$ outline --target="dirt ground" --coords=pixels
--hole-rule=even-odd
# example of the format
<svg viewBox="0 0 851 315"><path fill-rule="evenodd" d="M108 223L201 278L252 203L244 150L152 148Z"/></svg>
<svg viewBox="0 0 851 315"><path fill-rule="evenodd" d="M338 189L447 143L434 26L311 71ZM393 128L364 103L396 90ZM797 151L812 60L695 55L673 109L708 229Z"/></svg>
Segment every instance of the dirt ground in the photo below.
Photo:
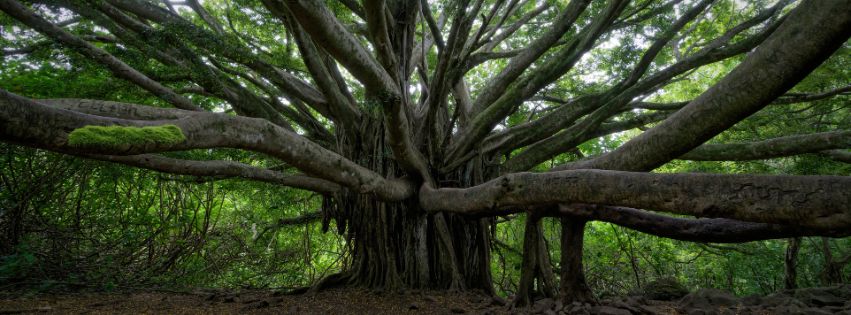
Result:
<svg viewBox="0 0 851 315"><path fill-rule="evenodd" d="M727 292L713 289L701 289L676 300L662 301L632 296L599 300L599 305L575 303L567 305L552 299L542 299L525 308L510 308L505 300L471 292L421 291L409 291L405 293L384 293L354 288L329 289L313 294L288 295L272 291L227 291L199 290L191 292L169 292L149 290L138 290L122 292L52 293L0 292L0 314L370 314L604 314L609 315L654 314L836 314L851 315L851 283L832 287L810 288L780 292L766 296L736 297Z"/></svg>
<svg viewBox="0 0 851 315"><path fill-rule="evenodd" d="M250 291L238 293L223 291L199 291L188 293L153 291L143 291L112 293L70 293L15 296L13 291L0 296L0 314L372 314L517 314L540 313L533 308L511 309L504 300L474 293L460 293L425 291L412 291L405 293L380 293L359 289L330 289L314 294L288 295L267 291ZM661 313L676 314L672 308L667 308L671 311Z"/></svg>

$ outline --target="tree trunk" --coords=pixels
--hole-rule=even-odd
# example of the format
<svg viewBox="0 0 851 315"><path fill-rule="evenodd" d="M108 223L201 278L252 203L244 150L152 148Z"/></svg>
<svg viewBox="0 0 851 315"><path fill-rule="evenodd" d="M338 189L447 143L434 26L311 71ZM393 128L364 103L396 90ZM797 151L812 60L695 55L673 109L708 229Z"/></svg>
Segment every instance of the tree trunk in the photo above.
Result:
<svg viewBox="0 0 851 315"><path fill-rule="evenodd" d="M550 262L549 252L544 238L540 215L529 213L526 218L526 222L525 227L521 277L513 306L525 306L531 304L534 300L535 296L552 297L556 297L556 290L553 272ZM537 291L535 289L537 282Z"/></svg>
<svg viewBox="0 0 851 315"><path fill-rule="evenodd" d="M822 237L822 246L824 258L824 268L822 272L822 281L824 286L827 286L844 283L844 276L842 272L845 262L837 261L833 256L832 249L831 251L829 238Z"/></svg>
<svg viewBox="0 0 851 315"><path fill-rule="evenodd" d="M801 237L789 238L785 259L785 289L796 289L797 285L796 281L797 279L797 275L796 270L798 253L800 249Z"/></svg>
<svg viewBox="0 0 851 315"><path fill-rule="evenodd" d="M587 221L580 218L568 218L566 217L561 220L562 231L561 242L561 275L560 296L565 305L574 302L596 302L596 300L587 284L586 285L582 261L584 229Z"/></svg>
<svg viewBox="0 0 851 315"><path fill-rule="evenodd" d="M400 202L384 202L365 194L345 190L331 198L325 198L323 228L327 230L332 217L336 223L337 232L347 236L352 256L341 277L336 282L392 291L416 288L466 290L478 289L488 294L494 294L490 269L490 227L493 219L480 219L445 213L429 214L422 210L414 199ZM386 143L380 119L376 119L359 134L371 135L360 139L345 139L343 154L362 165L387 177L398 177L404 172L394 163ZM468 167L456 173L456 178L442 180L451 181L461 185L473 185L484 180L482 164L469 163Z"/></svg>

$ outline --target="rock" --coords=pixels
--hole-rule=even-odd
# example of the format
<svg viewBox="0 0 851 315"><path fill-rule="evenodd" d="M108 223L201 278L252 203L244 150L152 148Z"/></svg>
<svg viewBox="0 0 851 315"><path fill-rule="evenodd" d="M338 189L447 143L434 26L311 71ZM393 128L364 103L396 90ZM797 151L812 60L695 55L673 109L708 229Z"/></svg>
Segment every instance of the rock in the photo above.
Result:
<svg viewBox="0 0 851 315"><path fill-rule="evenodd" d="M756 306L769 307L777 307L793 305L800 308L807 307L806 304L798 300L792 296L781 293L776 293L763 297L758 300L759 304L752 304Z"/></svg>
<svg viewBox="0 0 851 315"><path fill-rule="evenodd" d="M771 312L772 313L779 314L798 315L802 315L806 314L803 308L797 305L791 304L790 305L786 305L773 308Z"/></svg>
<svg viewBox="0 0 851 315"><path fill-rule="evenodd" d="M660 314L665 314L665 312L660 311L662 310L655 309L649 306L643 305L638 305L638 307L639 311L635 313L644 315L645 314L653 315Z"/></svg>
<svg viewBox="0 0 851 315"><path fill-rule="evenodd" d="M413 303L408 306L409 311L410 310L415 310L419 309L419 306L417 304L413 304Z"/></svg>
<svg viewBox="0 0 851 315"><path fill-rule="evenodd" d="M842 306L849 299L843 297L841 291L841 287L828 287L824 288L810 288L795 290L792 296L809 306L821 307L824 306Z"/></svg>
<svg viewBox="0 0 851 315"><path fill-rule="evenodd" d="M557 300L554 305L553 308L553 310L557 312L562 310L564 307L564 306L561 300Z"/></svg>
<svg viewBox="0 0 851 315"><path fill-rule="evenodd" d="M564 309L566 313L571 314L587 314L588 312L587 308L584 307L581 303L577 302L574 302L570 305L565 307Z"/></svg>
<svg viewBox="0 0 851 315"><path fill-rule="evenodd" d="M430 302L436 302L436 299L434 297L426 295L426 296L423 297L423 300Z"/></svg>
<svg viewBox="0 0 851 315"><path fill-rule="evenodd" d="M492 306L504 306L507 304L506 300L498 296L495 296L491 299L490 304Z"/></svg>
<svg viewBox="0 0 851 315"><path fill-rule="evenodd" d="M633 313L641 314L654 313L643 309L642 307L649 303L644 297L640 296L624 296L611 299L607 300L603 300L601 304L615 307L628 310Z"/></svg>
<svg viewBox="0 0 851 315"><path fill-rule="evenodd" d="M565 314L576 315L589 315L591 314L589 310L585 308L580 307L573 311L570 311L564 312Z"/></svg>
<svg viewBox="0 0 851 315"><path fill-rule="evenodd" d="M249 310L266 308L270 306L270 302L263 300L265 301L261 301L255 302L246 306L241 309L243 310Z"/></svg>
<svg viewBox="0 0 851 315"><path fill-rule="evenodd" d="M728 292L716 289L702 289L689 294L682 298L679 303L680 307L687 310L693 310L700 309L709 310L724 306L731 306L735 305L739 302L735 296Z"/></svg>
<svg viewBox="0 0 851 315"><path fill-rule="evenodd" d="M644 286L643 296L648 299L669 301L679 299L687 295L690 292L686 288L673 277L664 277L648 283Z"/></svg>
<svg viewBox="0 0 851 315"><path fill-rule="evenodd" d="M604 315L629 315L633 314L630 311L623 309L613 307L609 306L596 306L590 309L591 313L595 314Z"/></svg>
<svg viewBox="0 0 851 315"><path fill-rule="evenodd" d="M640 310L640 305L631 305L621 301L613 301L610 305L614 307L627 310L633 313L642 313L641 308Z"/></svg>
<svg viewBox="0 0 851 315"><path fill-rule="evenodd" d="M809 315L830 315L835 313L835 312L824 310L826 309L814 308L808 308L803 310L804 314Z"/></svg>
<svg viewBox="0 0 851 315"><path fill-rule="evenodd" d="M841 291L841 296L849 298L849 301L851 301L851 284L844 284L839 287L840 293Z"/></svg>
<svg viewBox="0 0 851 315"><path fill-rule="evenodd" d="M740 300L741 304L746 305L752 306L759 305L763 303L763 297L753 294L755 295L750 295L746 297L745 297Z"/></svg>
<svg viewBox="0 0 851 315"><path fill-rule="evenodd" d="M550 298L545 298L535 302L533 308L533 312L538 313L542 313L546 310L552 309L555 304L554 300Z"/></svg>

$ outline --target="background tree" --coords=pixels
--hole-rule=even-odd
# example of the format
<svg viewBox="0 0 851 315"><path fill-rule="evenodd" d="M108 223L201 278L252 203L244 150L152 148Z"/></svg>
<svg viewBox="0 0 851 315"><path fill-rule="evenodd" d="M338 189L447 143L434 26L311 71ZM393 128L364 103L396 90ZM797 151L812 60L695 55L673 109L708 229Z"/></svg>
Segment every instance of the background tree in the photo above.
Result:
<svg viewBox="0 0 851 315"><path fill-rule="evenodd" d="M562 216L561 293L565 299L590 299L581 261L584 221L599 220L670 238L704 242L732 242L811 235L846 236L851 228L851 181L847 177L649 172L673 160L753 160L819 152L836 159L845 158L851 135L841 104L801 110L799 105L846 95L850 88L840 72L816 88L805 84L788 93L851 37L851 18L846 0L744 5L731 1L576 1L540 4L532 1L287 1L187 2L184 9L141 0L0 2L14 46L3 55L29 54L58 43L70 57L83 58L155 97L147 106L125 103L126 97L30 99L0 90L0 139L12 143L182 175L246 178L323 193L322 222L326 231L332 222L349 243L351 255L345 270L317 286L346 283L386 288L423 287L493 291L490 270L495 217L528 211L521 293L537 280L543 294L556 294L539 217ZM819 111L817 129L803 134L779 134L746 142L703 144L749 117L771 119L792 112ZM586 158L582 146L637 128L644 131L609 152ZM224 148L252 152L284 166L245 160L219 160L215 150ZM673 218L652 211L668 212L710 219ZM847 54L838 54L827 63L847 64ZM190 151L192 157L169 152ZM682 85L697 78L702 84Z"/></svg>

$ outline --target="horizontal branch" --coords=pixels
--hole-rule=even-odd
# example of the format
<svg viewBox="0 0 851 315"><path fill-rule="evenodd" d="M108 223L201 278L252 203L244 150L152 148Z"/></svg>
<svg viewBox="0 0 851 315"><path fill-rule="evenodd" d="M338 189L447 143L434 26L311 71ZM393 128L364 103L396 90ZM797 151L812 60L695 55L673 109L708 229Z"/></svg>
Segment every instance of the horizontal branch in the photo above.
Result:
<svg viewBox="0 0 851 315"><path fill-rule="evenodd" d="M824 151L820 152L821 154L826 156L837 161L838 161L846 163L851 163L851 151L843 150L826 150L828 151Z"/></svg>
<svg viewBox="0 0 851 315"><path fill-rule="evenodd" d="M851 148L851 131L835 131L782 137L756 142L723 144L704 144L678 158L685 160L714 161L737 161L765 159L817 152L826 150Z"/></svg>
<svg viewBox="0 0 851 315"><path fill-rule="evenodd" d="M433 189L425 184L420 191L420 201L423 208L431 212L442 211L475 215L502 214L506 208L524 208L562 203L583 203L622 206L670 212L701 217L718 217L743 221L782 224L818 228L851 228L851 177L835 176L782 176L699 174L663 174L594 170L572 170L543 173L516 173L503 176L480 185L468 188L449 188Z"/></svg>
<svg viewBox="0 0 851 315"><path fill-rule="evenodd" d="M92 115L133 120L164 120L188 118L195 114L194 112L177 109L165 108L109 101L86 99L64 98L66 99L38 99L33 101L53 107Z"/></svg>
<svg viewBox="0 0 851 315"><path fill-rule="evenodd" d="M588 220L603 221L656 236L685 241L721 243L740 243L753 241L803 236L819 236L842 237L851 235L851 229L816 229L794 226L760 223L746 222L721 218L702 218L696 219L672 217L643 210L621 207L585 205L577 206L560 206L557 215L567 215Z"/></svg>
<svg viewBox="0 0 851 315"><path fill-rule="evenodd" d="M275 226L280 227L291 225L301 225L308 224L313 222L318 221L323 217L321 211L310 212L296 217L286 218L282 218L277 220Z"/></svg>
<svg viewBox="0 0 851 315"><path fill-rule="evenodd" d="M798 94L790 93L782 97L777 99L773 104L792 104L797 103L808 102L830 98L835 96L844 95L851 95L851 84L846 86L842 87L819 93L805 94Z"/></svg>
<svg viewBox="0 0 851 315"><path fill-rule="evenodd" d="M204 112L196 112L185 118L153 121L131 120L95 116L51 107L35 102L0 89L0 140L60 152L74 152L78 154L119 155L134 155L160 152L223 147L248 150L263 153L282 160L308 174L340 184L361 193L373 194L384 200L403 200L413 195L415 189L406 180L388 179L312 142L301 136L262 119L251 118ZM120 126L139 127L172 125L178 128L182 134L181 141L150 139L114 143L71 145L68 140L71 131L87 126Z"/></svg>
<svg viewBox="0 0 851 315"><path fill-rule="evenodd" d="M106 155L85 155L85 157L99 160L106 161L173 174L197 176L205 176L231 178L241 178L313 191L327 195L341 191L340 186L332 182L304 175L291 175L268 169L261 168L233 161L224 161L220 160L210 161L177 159L151 154L122 156Z"/></svg>
<svg viewBox="0 0 851 315"><path fill-rule="evenodd" d="M260 232L256 234L253 238L256 241L264 236L267 232L280 229L284 227L291 226L298 226L310 224L315 222L321 220L323 214L321 210L303 214L296 217L281 218L268 225Z"/></svg>

